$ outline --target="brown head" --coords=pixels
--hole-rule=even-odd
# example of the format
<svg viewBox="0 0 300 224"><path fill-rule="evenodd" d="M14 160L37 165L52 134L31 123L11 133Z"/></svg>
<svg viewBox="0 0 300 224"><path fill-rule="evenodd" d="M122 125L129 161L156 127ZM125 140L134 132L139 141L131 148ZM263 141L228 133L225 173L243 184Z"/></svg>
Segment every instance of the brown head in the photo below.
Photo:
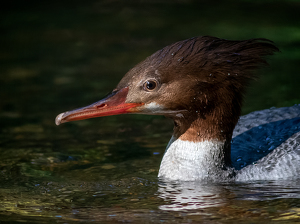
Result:
<svg viewBox="0 0 300 224"><path fill-rule="evenodd" d="M243 94L248 83L254 77L252 72L260 66L266 64L265 56L272 54L279 50L267 39L254 39L242 41L231 41L207 36L203 36L177 42L158 51L137 65L124 76L110 96L89 106L57 115L56 124L83 119L127 113L154 114L164 115L173 119L175 124L174 136L183 140L196 141L210 140L214 139L230 141L234 127L240 115Z"/></svg>

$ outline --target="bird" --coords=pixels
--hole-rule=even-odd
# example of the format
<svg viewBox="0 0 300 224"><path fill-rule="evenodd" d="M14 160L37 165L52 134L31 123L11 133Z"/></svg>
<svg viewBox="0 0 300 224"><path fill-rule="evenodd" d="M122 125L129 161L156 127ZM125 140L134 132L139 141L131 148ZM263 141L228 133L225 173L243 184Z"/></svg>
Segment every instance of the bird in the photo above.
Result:
<svg viewBox="0 0 300 224"><path fill-rule="evenodd" d="M255 71L268 63L266 57L280 51L273 42L264 38L257 38L245 40L228 40L210 36L198 36L171 44L156 52L138 64L126 73L112 92L102 100L84 107L59 114L56 118L56 125L67 122L99 117L130 113L152 115L163 115L173 120L174 124L173 133L163 156L158 174L159 178L168 181L213 181L217 182L230 181L274 180L300 177L300 104L290 107L274 108L253 112L247 115L241 116L241 108L245 91L251 80L256 79ZM259 143L247 149L247 142L253 143L263 135L266 143ZM239 155L245 155L250 158L243 158L243 164L239 163ZM268 145L266 150L261 150L262 145ZM268 141L276 137L281 141ZM274 136L274 128L280 128ZM263 157L259 152L263 151Z"/></svg>

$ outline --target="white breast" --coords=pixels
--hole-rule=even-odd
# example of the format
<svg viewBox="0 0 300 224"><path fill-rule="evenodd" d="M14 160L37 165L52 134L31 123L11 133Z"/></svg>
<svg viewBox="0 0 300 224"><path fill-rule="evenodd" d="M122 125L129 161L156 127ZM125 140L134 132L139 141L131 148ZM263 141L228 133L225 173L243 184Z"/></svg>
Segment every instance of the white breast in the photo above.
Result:
<svg viewBox="0 0 300 224"><path fill-rule="evenodd" d="M192 142L188 141L183 141L179 139L172 137L168 145L163 158L161 164L158 176L166 179L173 180L192 181L202 179L218 181L227 180L231 179L233 175L233 168L226 167L224 157L224 142L215 140L215 141Z"/></svg>

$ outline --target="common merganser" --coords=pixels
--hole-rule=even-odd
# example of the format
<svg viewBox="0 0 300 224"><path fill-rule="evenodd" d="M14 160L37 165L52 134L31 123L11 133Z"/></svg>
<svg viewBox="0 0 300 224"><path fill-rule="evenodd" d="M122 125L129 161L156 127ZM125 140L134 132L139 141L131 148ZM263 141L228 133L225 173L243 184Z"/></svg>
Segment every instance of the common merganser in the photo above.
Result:
<svg viewBox="0 0 300 224"><path fill-rule="evenodd" d="M174 43L158 51L131 69L122 79L112 93L105 98L88 106L59 114L56 118L57 126L62 123L90 118L129 113L157 115L163 115L174 120L174 132L163 157L158 176L167 180L193 181L200 180L226 181L231 180L243 181L248 180L300 178L300 133L298 127L300 123L300 119L292 121L296 128L292 136L265 157L260 159L255 163L242 168L233 167L231 160L231 145L234 129L240 117L243 94L248 83L255 77L251 71L267 63L264 56L271 55L279 50L271 41L264 39L254 39L239 41L226 40L208 36L192 38ZM257 112L241 117L240 121L235 130L235 136L263 124L283 120L296 118L300 116L300 105L288 108L282 108Z"/></svg>

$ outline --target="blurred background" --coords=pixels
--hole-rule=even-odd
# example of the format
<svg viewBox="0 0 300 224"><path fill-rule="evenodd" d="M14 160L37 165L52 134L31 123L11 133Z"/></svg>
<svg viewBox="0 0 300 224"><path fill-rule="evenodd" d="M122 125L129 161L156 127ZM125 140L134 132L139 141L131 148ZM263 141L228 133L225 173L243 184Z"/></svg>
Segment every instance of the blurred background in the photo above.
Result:
<svg viewBox="0 0 300 224"><path fill-rule="evenodd" d="M1 196L7 203L0 203L2 214L11 214L16 199L21 192L25 203L31 205L35 203L40 206L43 214L50 215L43 208L40 191L45 190L50 181L65 184L64 179L69 183L80 182L98 183L119 180L125 180L124 188L128 187L127 183L135 182L130 177L137 177L155 181L160 161L167 143L172 133L172 122L162 117L139 115L125 115L87 120L55 126L54 120L57 114L98 101L115 87L124 74L137 63L161 48L174 42L196 36L209 35L225 39L238 40L254 38L266 38L274 41L280 52L268 59L270 66L258 71L259 79L253 82L246 95L242 114L272 107L285 107L300 103L299 73L300 49L300 2L295 0L286 1L258 0L225 1L167 0L120 0L46 1L8 1L0 9L0 165L1 189L10 189L1 191ZM33 203L31 193L23 192L35 192L36 198ZM43 195L50 203L57 203ZM13 213L21 214L20 210L15 209ZM157 189L155 183L151 194ZM66 207L72 202L64 201ZM137 203L136 208L142 205Z"/></svg>

